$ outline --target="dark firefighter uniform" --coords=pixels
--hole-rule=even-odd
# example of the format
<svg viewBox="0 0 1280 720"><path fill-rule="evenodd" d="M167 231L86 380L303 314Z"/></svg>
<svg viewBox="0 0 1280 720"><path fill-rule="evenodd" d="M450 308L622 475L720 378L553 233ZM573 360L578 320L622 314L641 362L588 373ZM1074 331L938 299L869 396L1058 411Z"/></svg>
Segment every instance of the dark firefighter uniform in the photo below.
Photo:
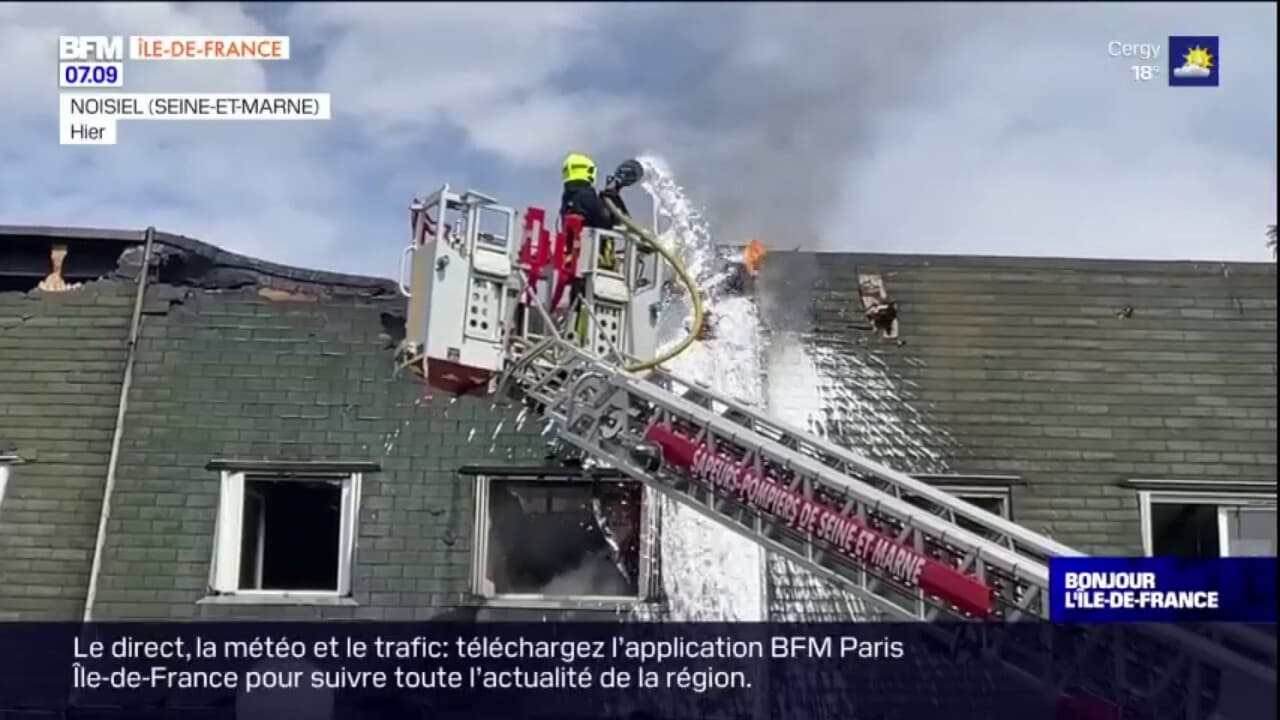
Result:
<svg viewBox="0 0 1280 720"><path fill-rule="evenodd" d="M584 227L604 229L611 229L618 224L617 219L604 203L606 197L610 200L624 213L629 213L616 188L609 188L598 194L595 188L596 168L594 163L589 157L579 154L571 154L565 160L562 168L563 190L561 204L561 216L573 214L582 216Z"/></svg>
<svg viewBox="0 0 1280 720"><path fill-rule="evenodd" d="M614 174L609 177L604 190L597 193L594 185L597 175L596 165L590 157L576 152L566 157L562 165L563 190L560 210L562 220L571 215L579 216L582 220L583 227L610 230L622 223L604 202L607 198L622 214L630 214L620 195L620 189L638 181L643 173L640 165L634 160L625 161ZM601 268L612 270L617 268L618 259L611 240L605 239L597 250L600 255L598 264ZM580 307L575 325L580 340L585 340L587 315ZM574 284L570 299L571 305L581 297L582 287L580 280Z"/></svg>

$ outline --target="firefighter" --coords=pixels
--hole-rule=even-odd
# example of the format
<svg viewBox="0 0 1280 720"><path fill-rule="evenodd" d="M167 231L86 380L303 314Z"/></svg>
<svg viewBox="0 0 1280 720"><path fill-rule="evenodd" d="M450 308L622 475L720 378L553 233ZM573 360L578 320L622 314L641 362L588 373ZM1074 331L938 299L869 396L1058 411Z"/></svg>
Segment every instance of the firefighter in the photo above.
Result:
<svg viewBox="0 0 1280 720"><path fill-rule="evenodd" d="M590 157L580 153L570 153L562 164L563 191L560 210L562 223L573 214L581 219L582 227L611 230L622 222L605 203L606 198L623 214L630 214L620 194L620 190L639 181L643 173L642 167L634 160L626 160L606 181L605 188L598 193L595 187L597 172L596 165ZM599 254L599 267L608 270L616 270L619 262L612 239L604 238L596 250ZM575 327L580 341L585 341L587 315L584 308L578 308ZM570 298L570 309L580 299L583 287L580 279L573 283Z"/></svg>
<svg viewBox="0 0 1280 720"><path fill-rule="evenodd" d="M565 159L562 166L563 193L561 203L561 216L577 215L582 218L584 227L606 229L612 229L618 222L611 211L605 205L603 199L607 197L623 212L628 212L618 193L619 188L607 186L603 192L597 193L595 186L597 171L594 161L588 156L578 153L571 153Z"/></svg>
<svg viewBox="0 0 1280 720"><path fill-rule="evenodd" d="M579 153L570 153L562 164L563 191L561 205L561 218L574 214L580 217L584 227L610 230L621 224L621 219L616 217L604 201L609 200L622 214L629 215L629 211L620 194L621 190L640 181L644 171L636 160L625 160L606 181L604 189L597 193L594 185L597 175L595 163L590 157ZM607 242L608 265L614 265L612 244ZM601 248L602 262L605 258L606 248Z"/></svg>

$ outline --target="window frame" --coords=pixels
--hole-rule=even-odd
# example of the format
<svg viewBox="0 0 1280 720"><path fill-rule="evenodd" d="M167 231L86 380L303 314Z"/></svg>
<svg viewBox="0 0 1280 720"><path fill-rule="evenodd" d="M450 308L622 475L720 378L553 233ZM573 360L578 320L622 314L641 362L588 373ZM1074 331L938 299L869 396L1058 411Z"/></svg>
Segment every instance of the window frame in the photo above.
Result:
<svg viewBox="0 0 1280 720"><path fill-rule="evenodd" d="M972 498L977 499L998 499L1001 504L1001 511L994 514L1012 522L1013 517L1012 504L1012 487L1008 485L982 485L948 484L944 482L930 483L937 489L948 493L967 502ZM973 503L969 503L980 509L986 509Z"/></svg>
<svg viewBox="0 0 1280 720"><path fill-rule="evenodd" d="M212 598L276 602L336 601L350 597L358 544L360 504L363 476L361 472L330 472L318 471L291 473L268 470L221 470L218 502L207 591ZM337 481L341 483L337 587L333 590L301 590L239 589L242 557L242 536L246 495L246 481L258 479L277 481ZM257 551L260 555L264 549L259 541Z"/></svg>
<svg viewBox="0 0 1280 720"><path fill-rule="evenodd" d="M6 456L0 456L0 507L3 507L6 495L7 485L10 473L10 466L13 459Z"/></svg>
<svg viewBox="0 0 1280 720"><path fill-rule="evenodd" d="M1268 509L1277 513L1277 495L1263 492L1199 489L1149 489L1138 491L1141 533L1144 557L1153 557L1153 541L1152 504L1215 505L1219 546L1219 557L1230 557L1229 526L1228 511L1246 508Z"/></svg>
<svg viewBox="0 0 1280 720"><path fill-rule="evenodd" d="M1000 499L1003 512L996 514L1008 522L1014 522L1013 487L1026 484L1020 476L1012 475L921 473L912 473L912 478L962 500L970 498ZM981 511L986 509L971 503Z"/></svg>
<svg viewBox="0 0 1280 720"><path fill-rule="evenodd" d="M659 586L655 558L659 534L654 526L653 506L655 498L652 490L643 483L627 477L587 478L575 474L514 473L510 474L476 474L473 479L475 485L472 555L469 589L472 595L487 606L497 607L565 609L608 609L637 607L657 602ZM637 592L633 595L550 595L539 593L495 593L488 588L489 533L491 525L489 509L490 487L495 482L566 484L578 485L600 482L619 482L636 483L641 494L639 553L637 576Z"/></svg>

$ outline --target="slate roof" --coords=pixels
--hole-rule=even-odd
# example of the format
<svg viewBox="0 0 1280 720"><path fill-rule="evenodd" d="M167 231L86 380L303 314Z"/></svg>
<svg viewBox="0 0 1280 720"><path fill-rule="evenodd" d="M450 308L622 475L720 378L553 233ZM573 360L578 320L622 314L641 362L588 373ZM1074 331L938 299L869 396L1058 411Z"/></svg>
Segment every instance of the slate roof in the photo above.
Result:
<svg viewBox="0 0 1280 720"><path fill-rule="evenodd" d="M773 412L804 417L813 429L909 473L1015 476L1013 519L1092 553L1141 553L1135 479L1195 481L1222 487L1276 479L1276 265L1000 258L774 253L765 264L757 295L772 330L768 375ZM461 401L451 415L423 407L421 391L393 378L390 357L402 302L391 281L289 268L239 256L179 235L155 233L160 270L146 301L108 556L103 568L102 609L112 617L188 617L198 612L192 600L203 590L215 496L204 461L230 455L279 459L378 455L386 482L371 485L360 565L363 607L320 611L324 617L422 617L451 606L466 575L470 496L455 480L458 466L542 460L541 424L505 437L496 453L468 435L488 436L503 418L481 402ZM0 249L55 238L74 244L67 268L87 244L129 249L112 272L69 293L0 293L0 455L14 452L25 460L1 508L0 617L78 617L89 567L125 359L141 232L0 227ZM775 557L770 562L772 614L778 618L835 619L859 614L858 603ZM858 295L858 273L878 273L898 304L902 344L881 339L867 328Z"/></svg>
<svg viewBox="0 0 1280 720"><path fill-rule="evenodd" d="M1276 264L1018 258L775 253L767 261L757 294L773 332L769 384L786 390L775 394L774 412L807 415L811 428L907 473L1014 475L1013 519L1090 553L1142 554L1136 480L1195 482L1210 487L1275 490L1277 449L1276 360ZM868 330L858 291L858 274L879 274L899 309L901 345ZM803 347L821 379L816 387L797 362L795 347ZM781 594L787 593L785 573L775 572Z"/></svg>
<svg viewBox="0 0 1280 720"><path fill-rule="evenodd" d="M147 289L95 611L96 619L178 619L199 617L425 619L462 605L469 573L472 485L456 475L459 465L542 463L546 450L540 422L505 431L499 441L489 441L505 415L483 400L430 401L420 384L395 375L392 355L404 302L390 281L287 268L238 256L181 236L155 233L156 277ZM0 619L79 619L84 604L123 377L143 234L55 228L0 228L0 250L41 238L70 243L68 263L89 244L110 244L121 262L113 271L66 292L0 292L0 455L12 453L23 461L11 474L0 514ZM252 461L342 460L375 462L382 468L364 483L356 606L323 607L199 605L206 589L219 478L206 464L222 458Z"/></svg>
<svg viewBox="0 0 1280 720"><path fill-rule="evenodd" d="M36 303L26 293L0 292L0 455L15 454L24 463L13 470L0 511L0 620L37 616L62 620L79 618L88 573L126 353L131 299L122 280L118 292L62 293ZM28 482L39 489L28 491Z"/></svg>

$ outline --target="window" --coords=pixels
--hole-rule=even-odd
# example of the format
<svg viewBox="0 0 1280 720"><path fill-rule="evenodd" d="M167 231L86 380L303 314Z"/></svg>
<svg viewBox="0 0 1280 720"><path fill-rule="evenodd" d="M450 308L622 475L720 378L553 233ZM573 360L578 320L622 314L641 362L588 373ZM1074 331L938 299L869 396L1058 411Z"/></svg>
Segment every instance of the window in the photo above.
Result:
<svg viewBox="0 0 1280 720"><path fill-rule="evenodd" d="M215 593L227 595L268 596L344 596L350 594L361 479L361 474L260 474L252 472L223 472L210 586Z"/></svg>
<svg viewBox="0 0 1280 720"><path fill-rule="evenodd" d="M919 475L913 475L916 479L926 482L934 487L981 509L1006 519L1012 519L1011 485L1021 482L1019 478L1000 476ZM985 529L978 523L968 518L960 517L956 520L961 527L981 535L985 533ZM920 497L909 495L903 498L919 506L929 508L931 503Z"/></svg>
<svg viewBox="0 0 1280 720"><path fill-rule="evenodd" d="M638 601L647 600L652 590L652 571L646 546L652 540L643 484L628 480L588 480L560 477L481 477L477 478L477 509L472 591L490 600L511 601L519 604Z"/></svg>
<svg viewBox="0 0 1280 720"><path fill-rule="evenodd" d="M917 474L913 477L973 506L1007 520L1012 520L1011 487L1022 482L1020 478L1012 476L973 475ZM999 529L991 528L989 523L956 514L955 521L959 527L982 537L994 537ZM903 499L917 506L936 513L942 509L922 496L904 494Z"/></svg>
<svg viewBox="0 0 1280 720"><path fill-rule="evenodd" d="M1230 556L1275 556L1277 551L1276 498L1274 494L1170 491L1143 491L1139 494L1145 555L1151 556L1201 557Z"/></svg>
<svg viewBox="0 0 1280 720"><path fill-rule="evenodd" d="M4 457L0 457L0 506L2 506L4 501L9 471L9 467Z"/></svg>
<svg viewBox="0 0 1280 720"><path fill-rule="evenodd" d="M989 512L1007 519L1011 517L1010 504L1010 489L1006 487L986 486L957 486L937 485L938 489L948 492L969 503Z"/></svg>
<svg viewBox="0 0 1280 720"><path fill-rule="evenodd" d="M968 485L950 485L938 483L935 487L981 509L1007 519L1011 517L1010 489L1008 487ZM982 525L966 517L957 517L957 524L965 529L983 536L986 530Z"/></svg>

